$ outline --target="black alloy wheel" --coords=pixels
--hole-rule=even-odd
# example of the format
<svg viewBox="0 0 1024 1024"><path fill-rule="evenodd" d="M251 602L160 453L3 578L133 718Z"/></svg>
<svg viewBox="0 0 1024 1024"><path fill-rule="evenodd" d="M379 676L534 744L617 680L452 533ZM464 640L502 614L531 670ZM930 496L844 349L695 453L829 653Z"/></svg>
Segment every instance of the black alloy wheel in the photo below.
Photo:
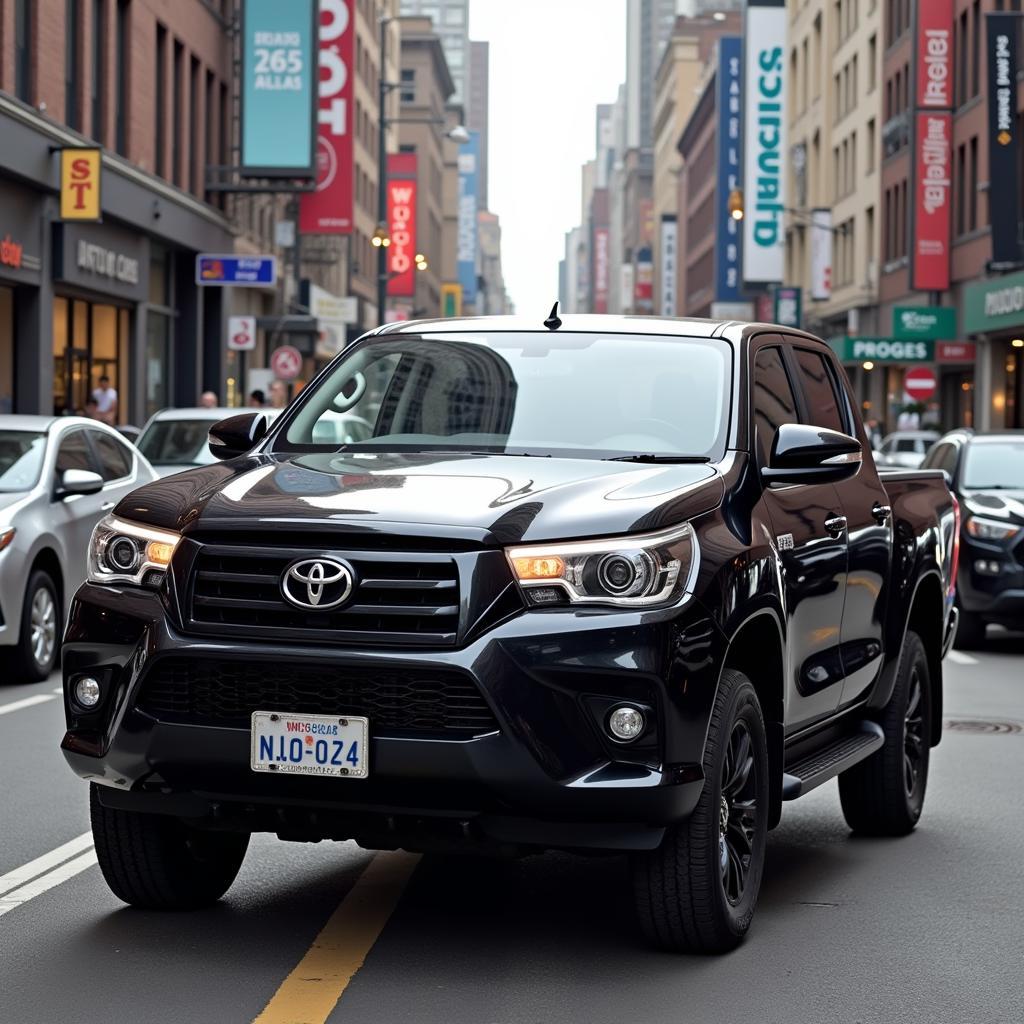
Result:
<svg viewBox="0 0 1024 1024"><path fill-rule="evenodd" d="M753 745L749 730L743 720L737 720L733 726L723 765L720 806L719 864L725 896L733 907L740 902L749 876L758 821L759 768L753 754Z"/></svg>
<svg viewBox="0 0 1024 1024"><path fill-rule="evenodd" d="M926 747L928 743L927 731L924 716L924 700L921 674L916 663L910 673L908 700L904 721L904 786L908 800L913 802L922 781Z"/></svg>

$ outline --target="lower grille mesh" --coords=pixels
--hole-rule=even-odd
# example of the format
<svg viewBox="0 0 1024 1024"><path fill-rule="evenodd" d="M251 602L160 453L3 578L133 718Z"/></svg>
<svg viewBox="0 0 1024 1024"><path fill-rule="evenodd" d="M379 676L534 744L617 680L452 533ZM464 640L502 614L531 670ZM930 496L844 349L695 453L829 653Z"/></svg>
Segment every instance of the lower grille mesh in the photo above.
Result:
<svg viewBox="0 0 1024 1024"><path fill-rule="evenodd" d="M143 681L138 702L139 708L161 720L247 727L253 711L275 711L288 714L343 714L367 716L372 734L384 730L475 735L497 730L497 723L473 680L461 672L432 669L386 669L238 660L202 660L166 658L154 664Z"/></svg>

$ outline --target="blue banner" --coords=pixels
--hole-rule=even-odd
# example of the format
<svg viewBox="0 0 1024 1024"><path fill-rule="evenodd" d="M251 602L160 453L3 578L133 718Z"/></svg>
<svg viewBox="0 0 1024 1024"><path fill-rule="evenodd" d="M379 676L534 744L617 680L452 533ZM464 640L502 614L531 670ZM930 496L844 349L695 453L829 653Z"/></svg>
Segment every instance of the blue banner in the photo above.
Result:
<svg viewBox="0 0 1024 1024"><path fill-rule="evenodd" d="M274 256L240 256L209 254L199 254L196 258L196 285L217 285L270 286L276 284L276 261Z"/></svg>
<svg viewBox="0 0 1024 1024"><path fill-rule="evenodd" d="M250 176L314 177L314 160L318 69L316 36L318 9L317 0L244 0L242 9L241 112L241 161L243 173Z"/></svg>
<svg viewBox="0 0 1024 1024"><path fill-rule="evenodd" d="M741 187L742 163L741 71L742 42L740 37L726 36L719 39L719 56L717 76L717 177L716 210L715 299L722 302L741 301L742 224L731 217L728 206L730 192Z"/></svg>
<svg viewBox="0 0 1024 1024"><path fill-rule="evenodd" d="M458 160L458 228L457 251L457 278L462 287L462 299L464 306L475 304L477 297L478 200L479 180L479 131L469 131L469 141L460 145Z"/></svg>

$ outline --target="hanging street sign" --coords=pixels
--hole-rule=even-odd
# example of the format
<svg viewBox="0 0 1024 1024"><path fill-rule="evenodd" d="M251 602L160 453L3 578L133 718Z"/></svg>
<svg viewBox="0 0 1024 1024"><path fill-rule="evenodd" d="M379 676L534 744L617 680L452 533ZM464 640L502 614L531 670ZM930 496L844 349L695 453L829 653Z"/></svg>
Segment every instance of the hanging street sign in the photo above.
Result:
<svg viewBox="0 0 1024 1024"><path fill-rule="evenodd" d="M893 309L893 335L895 339L904 340L928 339L935 340L948 340L957 338L956 310L952 307L904 307L898 306Z"/></svg>
<svg viewBox="0 0 1024 1024"><path fill-rule="evenodd" d="M276 282L276 260L274 256L248 256L205 254L199 254L196 258L196 284L211 286L235 285L246 286L273 286Z"/></svg>
<svg viewBox="0 0 1024 1024"><path fill-rule="evenodd" d="M256 345L256 316L233 316L228 318L227 349L231 351L249 351L254 349Z"/></svg>

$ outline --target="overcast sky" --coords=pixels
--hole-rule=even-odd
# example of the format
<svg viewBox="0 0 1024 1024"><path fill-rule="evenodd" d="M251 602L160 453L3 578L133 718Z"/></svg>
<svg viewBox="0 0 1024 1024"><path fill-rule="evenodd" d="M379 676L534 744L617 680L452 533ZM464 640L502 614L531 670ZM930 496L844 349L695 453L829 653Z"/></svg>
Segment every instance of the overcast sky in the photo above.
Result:
<svg viewBox="0 0 1024 1024"><path fill-rule="evenodd" d="M564 254L564 233L580 221L580 166L595 155L595 104L613 101L625 74L625 0L470 0L470 38L490 42L489 206L501 219L503 268L506 286L519 314L535 311L546 316L558 293L558 262Z"/></svg>

